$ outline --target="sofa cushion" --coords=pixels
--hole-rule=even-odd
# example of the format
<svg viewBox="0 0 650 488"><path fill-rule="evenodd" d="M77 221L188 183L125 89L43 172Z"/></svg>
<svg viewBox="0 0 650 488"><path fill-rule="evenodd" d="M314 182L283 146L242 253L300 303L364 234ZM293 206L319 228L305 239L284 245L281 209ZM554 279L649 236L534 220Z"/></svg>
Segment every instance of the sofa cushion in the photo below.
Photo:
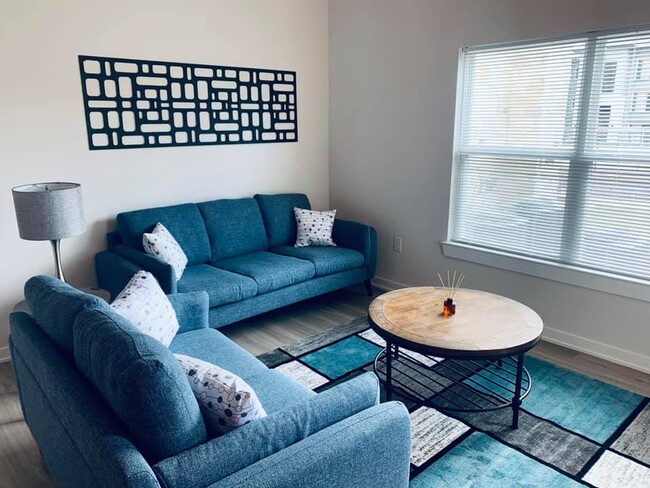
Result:
<svg viewBox="0 0 650 488"><path fill-rule="evenodd" d="M175 354L176 358L186 374L190 385L203 413L208 433L213 436L226 433L254 421L267 416L267 414L257 396L254 389L244 380L235 374L216 365L187 355Z"/></svg>
<svg viewBox="0 0 650 488"><path fill-rule="evenodd" d="M27 281L24 288L25 298L33 316L41 328L52 340L56 345L69 355L73 356L73 324L76 317L83 309L92 308L108 310L110 306L102 299L82 292L52 276L35 276Z"/></svg>
<svg viewBox="0 0 650 488"><path fill-rule="evenodd" d="M124 244L135 249L144 250L142 242L143 234L152 232L157 223L162 223L174 237L187 257L189 266L209 262L211 254L210 244L204 222L198 207L194 204L183 204L179 205L146 209L121 213L117 215L117 227Z"/></svg>
<svg viewBox="0 0 650 488"><path fill-rule="evenodd" d="M206 291L208 294L210 307L214 307L230 303L237 302L256 295L258 289L257 284L252 278L220 269L208 264L194 266L187 268L178 284L178 292Z"/></svg>
<svg viewBox="0 0 650 488"><path fill-rule="evenodd" d="M118 295L109 307L125 318L140 331L159 341L165 346L169 346L180 327L175 310L153 275L147 271L141 270L134 275L126 286Z"/></svg>
<svg viewBox="0 0 650 488"><path fill-rule="evenodd" d="M241 199L224 199L200 203L198 207L204 219L207 230L212 251L211 261L215 262L225 259L246 254L251 252L266 250L268 246L267 237L258 204L253 198L243 198Z"/></svg>
<svg viewBox="0 0 650 488"><path fill-rule="evenodd" d="M199 329L177 335L169 347L171 353L185 355L197 358L219 366L239 376L248 381L248 378L267 370L266 366L251 354L219 332L213 329Z"/></svg>
<svg viewBox="0 0 650 488"><path fill-rule="evenodd" d="M215 264L216 267L247 276L255 280L258 286L258 294L264 293L308 280L315 275L314 265L309 261L299 259L274 253L264 251L250 253L245 255L221 261Z"/></svg>
<svg viewBox="0 0 650 488"><path fill-rule="evenodd" d="M258 202L265 226L268 238L268 243L269 247L274 247L295 243L297 233L294 212L295 207L303 209L311 209L311 205L306 195L297 193L289 193L287 194L265 195L259 194L254 197Z"/></svg>
<svg viewBox="0 0 650 488"><path fill-rule="evenodd" d="M146 253L154 256L166 263L171 265L174 269L175 277L177 281L181 278L188 262L187 257L182 249L176 240L166 227L159 222L154 228L152 232L143 234L143 246Z"/></svg>
<svg viewBox="0 0 650 488"><path fill-rule="evenodd" d="M297 235L294 247L324 246L328 246L337 247L336 243L332 239L332 232L337 210L320 211L316 211L294 208L294 212L297 226Z"/></svg>
<svg viewBox="0 0 650 488"><path fill-rule="evenodd" d="M339 247L307 247L297 248L293 246L281 246L271 249L271 252L294 257L312 262L315 267L316 276L322 276L353 269L364 266L365 262L363 255L357 251L350 249Z"/></svg>
<svg viewBox="0 0 650 488"><path fill-rule="evenodd" d="M146 458L152 463L185 450L205 441L207 437L205 425L198 405L182 369L169 349L153 338L140 332L124 318L110 310L90 310L80 312L74 323L74 356L77 367L98 390L117 415L128 428L135 442Z"/></svg>
<svg viewBox="0 0 650 488"><path fill-rule="evenodd" d="M270 369L263 372L247 378L247 382L255 391L260 401L268 414L288 409L297 404L301 403L315 395L314 392L296 381L275 370Z"/></svg>
<svg viewBox="0 0 650 488"><path fill-rule="evenodd" d="M268 414L285 409L314 395L312 391L275 370L270 370L260 361L251 354L236 344L221 333L213 329L202 329L177 335L169 348L173 353L191 356L216 365L233 373L245 380L255 391L264 408Z"/></svg>

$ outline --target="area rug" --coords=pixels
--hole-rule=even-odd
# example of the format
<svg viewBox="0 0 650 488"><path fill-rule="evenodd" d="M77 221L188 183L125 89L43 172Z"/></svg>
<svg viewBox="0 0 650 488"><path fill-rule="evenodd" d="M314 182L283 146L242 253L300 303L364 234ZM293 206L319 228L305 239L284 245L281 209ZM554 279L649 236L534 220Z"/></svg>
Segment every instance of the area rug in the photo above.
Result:
<svg viewBox="0 0 650 488"><path fill-rule="evenodd" d="M557 488L579 486L612 487L650 487L650 399L527 355L526 366L532 377L533 389L522 405L519 429L510 428L512 410L504 409L487 413L452 414L421 406L395 395L394 399L402 401L410 411L412 430L411 465L411 487L552 487ZM368 326L364 317L258 356L264 363L318 392L372 369L373 359L385 344Z"/></svg>

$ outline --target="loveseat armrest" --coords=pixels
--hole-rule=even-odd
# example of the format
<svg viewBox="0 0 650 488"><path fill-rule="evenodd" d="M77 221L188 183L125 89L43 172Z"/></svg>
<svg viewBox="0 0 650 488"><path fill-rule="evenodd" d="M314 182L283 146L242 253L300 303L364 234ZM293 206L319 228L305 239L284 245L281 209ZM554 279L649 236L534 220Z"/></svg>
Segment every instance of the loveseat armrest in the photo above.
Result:
<svg viewBox="0 0 650 488"><path fill-rule="evenodd" d="M120 293L135 273L141 269L141 267L130 261L110 251L103 251L95 254L95 267L98 285L100 288L108 291L113 299Z"/></svg>
<svg viewBox="0 0 650 488"><path fill-rule="evenodd" d="M408 412L402 403L388 402L363 411L323 430L213 484L209 488L243 488L247 487L280 488L286 487L301 488L330 488L334 486L362 488L408 488L410 460L410 422Z"/></svg>
<svg viewBox="0 0 650 488"><path fill-rule="evenodd" d="M207 292L202 291L197 292L179 293L168 295L169 300L176 313L180 328L176 334L179 334L193 330L201 329L209 327L209 297Z"/></svg>
<svg viewBox="0 0 650 488"><path fill-rule="evenodd" d="M159 283L161 287L166 294L172 294L177 292L177 282L174 269L171 265L151 255L124 245L115 245L114 252L118 255L124 258L148 272L152 273Z"/></svg>
<svg viewBox="0 0 650 488"><path fill-rule="evenodd" d="M367 278L370 279L375 275L377 256L377 234L375 228L369 225L347 220L335 219L333 230L333 240L339 246L349 248L360 252L364 257L368 272Z"/></svg>
<svg viewBox="0 0 650 488"><path fill-rule="evenodd" d="M367 410L377 408L379 389L378 380L374 374L366 373L312 397L285 410L278 411L267 416L177 455L161 461L153 467L161 484L167 488L178 488L190 486L208 486L308 438L318 432ZM342 442L351 431L348 430L341 435ZM408 425L408 413L405 419Z"/></svg>
<svg viewBox="0 0 650 488"><path fill-rule="evenodd" d="M116 245L120 245L124 243L123 242L120 235L118 231L114 231L107 233L106 239L107 247L108 251L113 251Z"/></svg>

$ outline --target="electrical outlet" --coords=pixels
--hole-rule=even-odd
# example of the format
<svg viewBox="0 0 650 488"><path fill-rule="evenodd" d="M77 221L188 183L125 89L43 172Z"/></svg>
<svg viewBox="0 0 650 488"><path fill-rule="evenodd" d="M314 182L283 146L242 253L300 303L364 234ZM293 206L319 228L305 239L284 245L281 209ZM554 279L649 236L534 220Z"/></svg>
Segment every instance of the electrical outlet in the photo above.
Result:
<svg viewBox="0 0 650 488"><path fill-rule="evenodd" d="M398 236L393 236L393 251L400 253L402 252L402 238Z"/></svg>

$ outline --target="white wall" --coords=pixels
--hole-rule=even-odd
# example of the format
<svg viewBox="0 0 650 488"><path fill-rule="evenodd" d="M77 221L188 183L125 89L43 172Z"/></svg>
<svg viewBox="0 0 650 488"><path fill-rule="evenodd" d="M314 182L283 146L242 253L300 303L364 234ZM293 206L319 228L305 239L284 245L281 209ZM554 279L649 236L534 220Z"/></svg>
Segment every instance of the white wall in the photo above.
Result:
<svg viewBox="0 0 650 488"><path fill-rule="evenodd" d="M330 203L343 216L369 222L377 227L379 235L378 281L386 285L435 284L435 272L452 268L467 273L466 286L511 296L537 310L545 321L547 338L650 371L650 303L443 257L439 243L446 238L452 151L458 49L464 46L532 38L650 21L650 1L568 0L399 0L331 0L330 5ZM391 252L392 235L403 236L403 253Z"/></svg>
<svg viewBox="0 0 650 488"><path fill-rule="evenodd" d="M250 196L257 192L301 191L308 194L316 208L328 205L328 5L326 0L182 0L113 0L105 2L77 0L4 0L0 6L0 262L0 357L6 357L7 317L14 303L22 299L22 285L32 275L54 273L49 243L21 241L18 236L10 188L19 184L46 181L72 181L82 183L89 229L85 235L63 241L62 245L68 280L77 286L94 284L93 255L105 247L104 236L111 227L115 214L123 210L224 197ZM298 143L96 151L88 151L77 59L78 54L293 70L297 71L299 136Z"/></svg>

